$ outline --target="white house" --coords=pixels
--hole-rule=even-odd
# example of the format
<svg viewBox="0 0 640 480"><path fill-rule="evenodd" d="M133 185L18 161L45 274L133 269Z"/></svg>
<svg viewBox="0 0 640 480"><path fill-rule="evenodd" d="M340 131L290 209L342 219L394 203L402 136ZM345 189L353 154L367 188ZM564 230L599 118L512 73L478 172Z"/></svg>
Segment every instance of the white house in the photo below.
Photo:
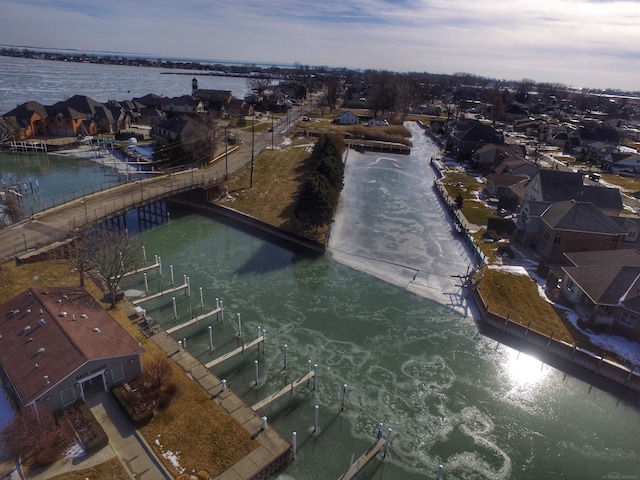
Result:
<svg viewBox="0 0 640 480"><path fill-rule="evenodd" d="M332 123L343 125L355 125L359 123L359 119L356 115L349 111L344 111L337 116Z"/></svg>
<svg viewBox="0 0 640 480"><path fill-rule="evenodd" d="M374 119L370 119L367 124L369 126L388 126L389 124L387 120L383 119L372 118Z"/></svg>

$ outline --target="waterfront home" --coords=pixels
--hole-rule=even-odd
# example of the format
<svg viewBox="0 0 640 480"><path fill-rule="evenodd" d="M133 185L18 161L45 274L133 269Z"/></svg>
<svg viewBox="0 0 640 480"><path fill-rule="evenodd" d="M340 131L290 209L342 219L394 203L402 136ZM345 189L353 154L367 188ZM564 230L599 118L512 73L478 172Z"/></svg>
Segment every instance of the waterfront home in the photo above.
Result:
<svg viewBox="0 0 640 480"><path fill-rule="evenodd" d="M624 249L611 251L570 253L565 255L570 265L562 268L564 275L561 286L562 295L573 305L576 311L589 325L636 340L640 342L640 251Z"/></svg>
<svg viewBox="0 0 640 480"><path fill-rule="evenodd" d="M46 131L45 119L47 118L47 112L46 107L38 102L30 101L17 106L17 107L3 115L2 118L16 129L17 136L16 140L23 140L45 135Z"/></svg>
<svg viewBox="0 0 640 480"><path fill-rule="evenodd" d="M504 144L504 139L503 134L497 131L493 127L484 124L474 119L462 119L449 123L447 127L449 134L448 146L451 152L459 159L470 159L474 151L478 150L482 146L489 143L500 144Z"/></svg>
<svg viewBox="0 0 640 480"><path fill-rule="evenodd" d="M85 399L94 392L106 391L115 385L130 381L140 375L142 368L140 356L145 352L138 342L117 322L82 288L37 287L26 290L0 306L0 365L18 406L55 411Z"/></svg>
<svg viewBox="0 0 640 480"><path fill-rule="evenodd" d="M605 156L602 161L602 170L608 171L616 174L625 172L632 173L640 173L640 156L637 152L623 151L619 151L612 151Z"/></svg>
<svg viewBox="0 0 640 480"><path fill-rule="evenodd" d="M570 252L610 250L618 249L626 233L625 229L619 225L591 203L570 200L551 203L540 216L540 226L535 239L535 246L536 252L546 263L560 263L565 259L564 254Z"/></svg>

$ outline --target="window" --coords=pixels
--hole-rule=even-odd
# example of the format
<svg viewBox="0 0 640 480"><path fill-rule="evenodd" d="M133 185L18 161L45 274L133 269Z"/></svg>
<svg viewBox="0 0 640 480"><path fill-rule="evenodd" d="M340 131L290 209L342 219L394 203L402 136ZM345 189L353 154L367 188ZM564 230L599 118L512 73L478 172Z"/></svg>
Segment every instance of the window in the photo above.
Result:
<svg viewBox="0 0 640 480"><path fill-rule="evenodd" d="M71 387L61 391L61 396L62 402L65 406L74 402L75 402L76 398L75 389Z"/></svg>
<svg viewBox="0 0 640 480"><path fill-rule="evenodd" d="M624 312L621 316L619 321L620 323L621 324L630 328L634 328L636 324L637 318L633 315L627 312Z"/></svg>
<svg viewBox="0 0 640 480"><path fill-rule="evenodd" d="M124 373L124 369L123 365L118 365L114 367L111 370L112 381L115 383L122 381L125 377Z"/></svg>

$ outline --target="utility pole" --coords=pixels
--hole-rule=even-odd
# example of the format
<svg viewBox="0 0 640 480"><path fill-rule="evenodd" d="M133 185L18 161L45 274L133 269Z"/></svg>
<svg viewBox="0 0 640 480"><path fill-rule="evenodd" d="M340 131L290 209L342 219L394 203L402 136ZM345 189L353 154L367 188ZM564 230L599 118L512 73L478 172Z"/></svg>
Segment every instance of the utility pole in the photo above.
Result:
<svg viewBox="0 0 640 480"><path fill-rule="evenodd" d="M250 188L252 188L253 182L254 162L254 158L255 136L255 110L253 111L252 130L252 147L251 156L250 177Z"/></svg>
<svg viewBox="0 0 640 480"><path fill-rule="evenodd" d="M228 140L227 131L228 125L225 125L225 180L228 180Z"/></svg>

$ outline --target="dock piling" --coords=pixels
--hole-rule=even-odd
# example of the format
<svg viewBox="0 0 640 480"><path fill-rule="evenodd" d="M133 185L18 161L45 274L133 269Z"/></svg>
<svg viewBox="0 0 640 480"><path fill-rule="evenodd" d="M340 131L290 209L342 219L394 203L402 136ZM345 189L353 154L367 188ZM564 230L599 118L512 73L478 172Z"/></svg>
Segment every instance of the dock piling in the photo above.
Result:
<svg viewBox="0 0 640 480"><path fill-rule="evenodd" d="M342 396L342 402L341 411L344 411L345 409L346 400L347 394L347 384L345 384L343 385Z"/></svg>
<svg viewBox="0 0 640 480"><path fill-rule="evenodd" d="M255 386L258 386L259 380L259 371L258 360L256 360L254 361L255 369Z"/></svg>
<svg viewBox="0 0 640 480"><path fill-rule="evenodd" d="M317 432L318 428L319 407L318 405L317 405L315 405L314 410L314 433Z"/></svg>
<svg viewBox="0 0 640 480"><path fill-rule="evenodd" d="M213 339L212 326L210 325L208 326L209 340L209 349L212 350L213 350Z"/></svg>
<svg viewBox="0 0 640 480"><path fill-rule="evenodd" d="M297 449L297 433L294 431L292 434L292 441L293 455L294 459L296 457Z"/></svg>
<svg viewBox="0 0 640 480"><path fill-rule="evenodd" d="M286 370L287 368L288 347L288 346L286 343L284 346L284 364L283 369Z"/></svg>

